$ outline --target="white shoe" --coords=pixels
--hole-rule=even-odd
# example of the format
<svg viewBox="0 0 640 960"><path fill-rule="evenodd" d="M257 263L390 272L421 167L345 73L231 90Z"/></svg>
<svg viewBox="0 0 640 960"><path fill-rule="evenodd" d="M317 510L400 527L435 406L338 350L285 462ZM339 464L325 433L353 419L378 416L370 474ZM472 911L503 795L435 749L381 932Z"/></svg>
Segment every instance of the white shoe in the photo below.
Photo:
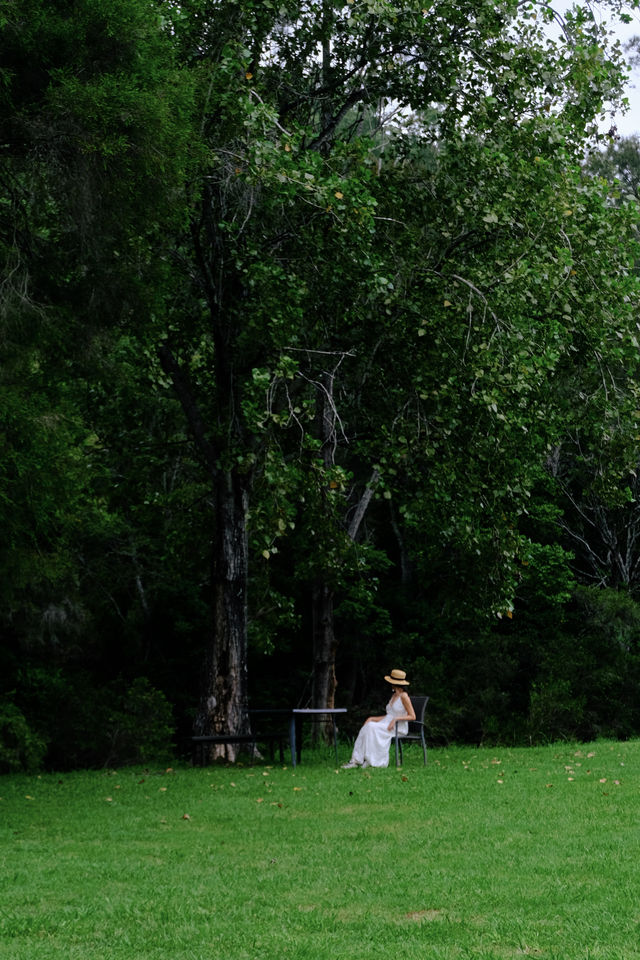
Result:
<svg viewBox="0 0 640 960"><path fill-rule="evenodd" d="M342 769L352 769L358 767L359 765L356 761L352 760L351 760L347 763L342 765Z"/></svg>

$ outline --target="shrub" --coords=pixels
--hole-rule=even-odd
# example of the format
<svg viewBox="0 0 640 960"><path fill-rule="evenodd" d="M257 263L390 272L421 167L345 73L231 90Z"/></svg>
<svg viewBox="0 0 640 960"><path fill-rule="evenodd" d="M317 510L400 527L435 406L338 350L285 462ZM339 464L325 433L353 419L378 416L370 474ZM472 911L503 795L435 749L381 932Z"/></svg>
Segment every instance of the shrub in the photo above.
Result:
<svg viewBox="0 0 640 960"><path fill-rule="evenodd" d="M173 728L172 708L162 692L152 687L147 678L139 677L124 691L113 690L112 705L107 714L106 730L108 741L108 754L104 761L104 765L121 765L165 760L172 754L173 746L172 742Z"/></svg>
<svg viewBox="0 0 640 960"><path fill-rule="evenodd" d="M132 682L120 679L100 687L87 671L64 672L59 668L35 668L24 669L16 696L21 719L28 718L28 729L37 732L36 743L47 743L37 755L31 749L32 763L42 762L48 769L64 770L150 762L171 757L173 728L171 708L162 692L154 688L145 677Z"/></svg>
<svg viewBox="0 0 640 960"><path fill-rule="evenodd" d="M31 730L22 712L12 702L4 701L0 703L0 773L8 773L23 770L29 772L39 768L46 750L46 743Z"/></svg>

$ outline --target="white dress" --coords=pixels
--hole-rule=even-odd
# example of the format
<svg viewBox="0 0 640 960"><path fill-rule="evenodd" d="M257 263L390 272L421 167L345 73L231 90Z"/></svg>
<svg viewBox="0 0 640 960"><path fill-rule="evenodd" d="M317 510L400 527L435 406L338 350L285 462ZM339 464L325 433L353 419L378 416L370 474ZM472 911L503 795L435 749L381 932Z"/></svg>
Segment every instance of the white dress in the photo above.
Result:
<svg viewBox="0 0 640 960"><path fill-rule="evenodd" d="M400 696L390 700L386 707L386 715L382 720L366 722L361 728L355 741L351 761L360 764L366 763L373 767L387 767L389 762L389 748L395 734L395 729L389 730L389 724L394 717L401 716L406 716L406 709ZM404 734L409 730L407 721L396 723L398 734Z"/></svg>

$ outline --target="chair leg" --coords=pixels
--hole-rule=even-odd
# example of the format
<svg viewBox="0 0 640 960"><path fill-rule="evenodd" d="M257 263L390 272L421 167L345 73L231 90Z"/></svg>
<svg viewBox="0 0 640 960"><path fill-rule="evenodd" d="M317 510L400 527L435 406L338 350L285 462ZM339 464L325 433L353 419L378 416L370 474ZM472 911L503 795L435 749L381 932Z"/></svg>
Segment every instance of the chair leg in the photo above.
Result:
<svg viewBox="0 0 640 960"><path fill-rule="evenodd" d="M423 756L424 760L424 764L426 767L427 763L427 748L425 739L423 733L422 738Z"/></svg>
<svg viewBox="0 0 640 960"><path fill-rule="evenodd" d="M394 738L395 742L395 749L396 767L400 767L399 744L399 738L397 733Z"/></svg>

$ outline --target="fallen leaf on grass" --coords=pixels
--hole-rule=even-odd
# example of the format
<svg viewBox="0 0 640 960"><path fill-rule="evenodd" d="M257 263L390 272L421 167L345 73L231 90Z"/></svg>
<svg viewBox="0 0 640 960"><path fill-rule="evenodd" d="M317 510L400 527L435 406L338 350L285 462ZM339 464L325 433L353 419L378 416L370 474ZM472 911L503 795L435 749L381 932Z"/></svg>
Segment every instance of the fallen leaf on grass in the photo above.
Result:
<svg viewBox="0 0 640 960"><path fill-rule="evenodd" d="M429 920L433 920L440 916L441 911L436 909L427 909L423 910L410 912L405 915L406 919L416 921Z"/></svg>
<svg viewBox="0 0 640 960"><path fill-rule="evenodd" d="M260 803L264 802L263 798L257 798L256 802L259 803Z"/></svg>
<svg viewBox="0 0 640 960"><path fill-rule="evenodd" d="M185 813L182 817L181 819L185 820L189 820L191 819L189 814Z"/></svg>
<svg viewBox="0 0 640 960"><path fill-rule="evenodd" d="M401 780L404 782L408 782L408 777L406 775L402 775Z"/></svg>

